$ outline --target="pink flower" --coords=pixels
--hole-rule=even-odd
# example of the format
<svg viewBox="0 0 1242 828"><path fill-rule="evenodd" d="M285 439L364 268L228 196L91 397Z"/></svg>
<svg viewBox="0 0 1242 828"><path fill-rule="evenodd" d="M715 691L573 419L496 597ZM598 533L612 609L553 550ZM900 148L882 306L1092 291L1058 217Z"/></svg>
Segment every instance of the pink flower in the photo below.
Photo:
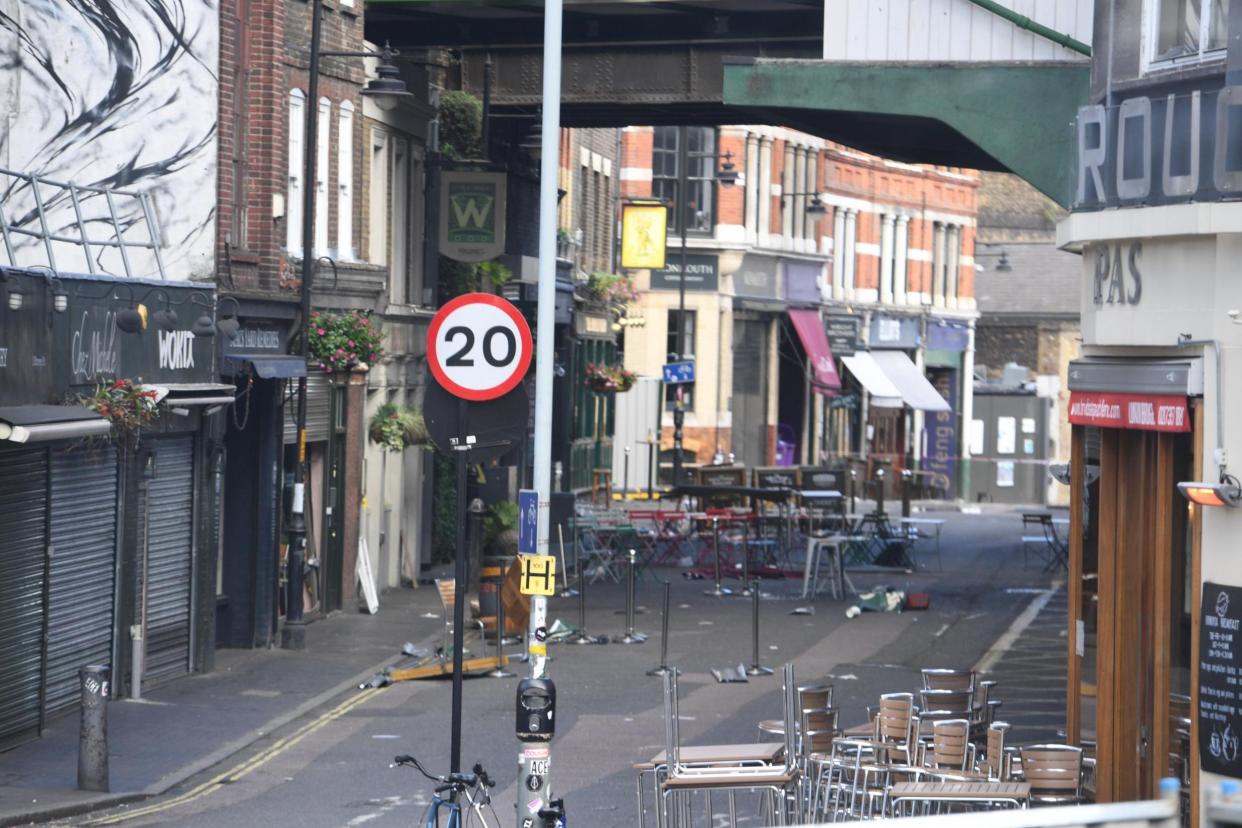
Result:
<svg viewBox="0 0 1242 828"><path fill-rule="evenodd" d="M316 333L320 336L324 336L326 335L326 331L322 328L318 328Z"/></svg>
<svg viewBox="0 0 1242 828"><path fill-rule="evenodd" d="M350 348L354 348L355 344L353 340L351 339L352 340L348 340L348 345Z"/></svg>
<svg viewBox="0 0 1242 828"><path fill-rule="evenodd" d="M330 364L325 366L325 369L326 373L332 373L333 371L333 366Z"/></svg>

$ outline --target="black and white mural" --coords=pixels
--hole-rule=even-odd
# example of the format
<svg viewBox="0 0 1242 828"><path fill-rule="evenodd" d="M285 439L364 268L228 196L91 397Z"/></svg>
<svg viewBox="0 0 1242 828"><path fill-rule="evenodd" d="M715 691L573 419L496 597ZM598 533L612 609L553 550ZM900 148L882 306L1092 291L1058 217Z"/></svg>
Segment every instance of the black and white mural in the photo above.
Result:
<svg viewBox="0 0 1242 828"><path fill-rule="evenodd" d="M154 214L157 238L167 277L176 280L211 278L213 273L217 154L216 135L218 83L218 0L0 0L0 119L0 168L57 182L123 191L111 199L91 190L79 190L76 209L71 193L55 183L41 183L36 194L30 180L0 172L0 205L9 224L40 231L39 197L51 234L78 240L84 226L89 240L112 241L119 230L126 242L149 242L147 215ZM11 234L19 265L48 265L48 251L43 239ZM83 247L63 241L51 245L56 267L64 272L88 272ZM96 272L127 274L119 249L97 245L89 249ZM126 246L133 276L159 277L153 250ZM0 249L0 264L10 263Z"/></svg>

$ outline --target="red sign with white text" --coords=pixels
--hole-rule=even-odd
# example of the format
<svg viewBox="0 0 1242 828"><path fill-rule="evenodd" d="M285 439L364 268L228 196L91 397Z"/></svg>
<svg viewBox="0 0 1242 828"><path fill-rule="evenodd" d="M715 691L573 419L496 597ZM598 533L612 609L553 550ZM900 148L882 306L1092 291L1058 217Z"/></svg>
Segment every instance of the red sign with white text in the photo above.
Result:
<svg viewBox="0 0 1242 828"><path fill-rule="evenodd" d="M1191 430L1188 399L1181 396L1146 395L1075 391L1071 393L1069 405L1069 421L1074 424L1113 428L1174 432L1187 432Z"/></svg>

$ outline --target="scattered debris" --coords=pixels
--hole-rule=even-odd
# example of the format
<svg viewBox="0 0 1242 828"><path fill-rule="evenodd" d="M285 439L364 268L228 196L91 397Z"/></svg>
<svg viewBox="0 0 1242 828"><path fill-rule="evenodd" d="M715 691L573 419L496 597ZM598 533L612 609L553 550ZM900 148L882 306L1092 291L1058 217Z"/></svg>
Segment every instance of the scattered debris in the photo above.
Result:
<svg viewBox="0 0 1242 828"><path fill-rule="evenodd" d="M802 606L792 610L787 614L794 615L815 615L815 608L812 606Z"/></svg>
<svg viewBox="0 0 1242 828"><path fill-rule="evenodd" d="M725 668L724 670L710 669L711 673L718 683L725 683L748 682L748 679L744 665L739 663L736 668Z"/></svg>

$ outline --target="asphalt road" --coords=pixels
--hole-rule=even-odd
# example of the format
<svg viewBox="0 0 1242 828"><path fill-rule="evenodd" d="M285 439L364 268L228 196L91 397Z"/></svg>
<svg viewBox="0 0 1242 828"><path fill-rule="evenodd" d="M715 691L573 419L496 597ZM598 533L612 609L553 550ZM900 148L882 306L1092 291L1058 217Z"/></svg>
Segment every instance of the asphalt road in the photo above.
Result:
<svg viewBox="0 0 1242 828"><path fill-rule="evenodd" d="M382 690L348 694L160 798L72 820L72 824L227 826L293 823L301 826L416 825L430 796L430 785L409 770L388 768L395 753L414 753L434 772L448 771L450 683L438 681L398 684ZM1015 514L945 515L942 571L933 556L923 555L930 572L854 576L859 587L882 582L899 589L930 593L928 611L844 617L846 603L822 597L814 601L815 615L789 615L793 608L807 604L796 597L801 582L764 581L769 597L761 602L761 660L773 667L794 659L800 682L831 675L844 726L860 722L881 692L916 689L920 667L975 665L1052 578L1032 564L1027 568L1017 547L1021 521ZM636 825L633 763L663 749L662 681L644 674L659 662L658 611L639 615L638 628L654 635L645 645L553 646L550 671L559 689L557 736L551 753L554 791L565 798L572 825L600 828ZM684 580L676 569L659 573L674 580L669 661L681 668L682 739L687 743L753 742L758 719L780 717L779 677L756 678L745 684L716 684L708 671L750 660L750 599L705 597L706 582ZM515 679L474 678L464 684L463 764L481 761L497 781L493 805L501 825L514 826L518 745L513 735ZM623 590L611 585L593 587L587 627L593 633L621 634ZM576 620L576 599L553 599L549 617ZM639 604L656 609L660 588L649 579L639 585Z"/></svg>

